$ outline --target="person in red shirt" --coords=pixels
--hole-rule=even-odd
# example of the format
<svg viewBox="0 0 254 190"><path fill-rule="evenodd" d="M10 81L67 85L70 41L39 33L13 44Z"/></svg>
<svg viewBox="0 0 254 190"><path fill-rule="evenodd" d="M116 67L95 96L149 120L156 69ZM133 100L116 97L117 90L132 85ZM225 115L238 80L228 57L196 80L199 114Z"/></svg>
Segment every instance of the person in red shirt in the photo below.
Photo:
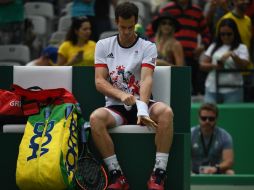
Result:
<svg viewBox="0 0 254 190"><path fill-rule="evenodd" d="M211 34L209 29L205 18L201 9L197 6L192 4L190 0L174 0L176 1L170 2L160 9L160 13L164 12L168 12L174 17L175 17L180 24L182 29L175 33L175 38L182 44L184 52L185 62L186 65L192 67L192 94L195 95L204 93L204 85L205 75L199 68L199 60L202 53L208 46L210 42ZM154 32L151 25L148 24L146 34L152 41L154 36ZM198 38L201 37L201 40Z"/></svg>

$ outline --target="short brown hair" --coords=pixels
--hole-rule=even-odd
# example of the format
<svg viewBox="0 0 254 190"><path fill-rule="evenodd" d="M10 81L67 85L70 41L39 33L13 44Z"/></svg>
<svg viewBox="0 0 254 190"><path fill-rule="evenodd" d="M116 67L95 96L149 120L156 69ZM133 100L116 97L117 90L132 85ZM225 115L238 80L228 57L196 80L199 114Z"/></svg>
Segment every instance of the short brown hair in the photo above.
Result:
<svg viewBox="0 0 254 190"><path fill-rule="evenodd" d="M128 19L132 17L133 15L135 18L136 23L138 20L139 9L138 8L134 3L128 2L124 2L122 3L121 3L116 6L115 13L115 19L118 20L120 16L121 17L125 19Z"/></svg>
<svg viewBox="0 0 254 190"><path fill-rule="evenodd" d="M204 103L204 105L203 103L199 109L199 117L202 110L206 110L214 112L216 115L216 119L218 117L219 113L218 107L214 104L212 103Z"/></svg>

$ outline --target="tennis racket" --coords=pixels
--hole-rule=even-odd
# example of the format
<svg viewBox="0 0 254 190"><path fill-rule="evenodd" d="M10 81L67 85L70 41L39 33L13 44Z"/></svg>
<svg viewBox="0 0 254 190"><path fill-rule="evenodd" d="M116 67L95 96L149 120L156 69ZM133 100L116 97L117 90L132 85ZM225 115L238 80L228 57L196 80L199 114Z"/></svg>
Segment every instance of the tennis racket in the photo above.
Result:
<svg viewBox="0 0 254 190"><path fill-rule="evenodd" d="M82 149L81 154L78 160L76 172L75 170L75 179L80 190L105 190L107 186L108 182L107 175L105 170L101 164L97 161L90 151L87 144L87 141L84 127L82 127L81 131L81 135Z"/></svg>

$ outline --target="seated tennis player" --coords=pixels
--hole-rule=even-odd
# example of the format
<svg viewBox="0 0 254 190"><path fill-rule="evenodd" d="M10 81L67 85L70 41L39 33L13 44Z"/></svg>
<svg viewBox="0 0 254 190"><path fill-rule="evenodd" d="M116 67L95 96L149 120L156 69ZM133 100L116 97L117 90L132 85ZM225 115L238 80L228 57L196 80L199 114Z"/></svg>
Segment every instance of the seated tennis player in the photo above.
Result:
<svg viewBox="0 0 254 190"><path fill-rule="evenodd" d="M164 103L150 100L153 80L153 75L156 64L157 50L154 44L139 37L135 32L135 25L138 20L138 7L134 4L129 2L118 4L115 10L115 19L118 29L119 34L105 39L99 40L96 45L95 58L95 82L97 90L106 96L106 106L95 110L90 117L90 122L93 139L104 160L109 172L110 180L107 190L127 190L131 188L118 162L113 143L107 129L124 124L137 124L144 125L156 128L155 142L157 151L156 156L155 165L147 184L149 190L164 190L164 182L166 175L166 170L170 148L172 143L173 129L173 113L170 107Z"/></svg>

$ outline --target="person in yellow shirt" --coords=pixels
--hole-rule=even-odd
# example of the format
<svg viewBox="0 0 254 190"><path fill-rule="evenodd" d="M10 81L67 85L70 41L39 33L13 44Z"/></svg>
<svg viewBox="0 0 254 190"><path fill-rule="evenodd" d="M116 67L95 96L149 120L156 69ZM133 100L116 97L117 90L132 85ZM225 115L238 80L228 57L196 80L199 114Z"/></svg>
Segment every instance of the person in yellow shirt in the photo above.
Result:
<svg viewBox="0 0 254 190"><path fill-rule="evenodd" d="M233 1L234 5L233 10L224 15L220 20L217 26L217 30L220 22L224 19L231 18L236 22L241 38L242 41L248 48L250 51L250 44L252 36L251 28L252 26L251 20L245 13L246 10L248 6L249 0L235 0Z"/></svg>
<svg viewBox="0 0 254 190"><path fill-rule="evenodd" d="M68 32L67 33L65 41L59 46L57 62L57 65L62 66L93 66L94 64L94 57L95 47L96 43L94 41L90 40L89 40L92 32L91 29L91 25L87 17L83 16L81 17L73 17L71 26Z"/></svg>

